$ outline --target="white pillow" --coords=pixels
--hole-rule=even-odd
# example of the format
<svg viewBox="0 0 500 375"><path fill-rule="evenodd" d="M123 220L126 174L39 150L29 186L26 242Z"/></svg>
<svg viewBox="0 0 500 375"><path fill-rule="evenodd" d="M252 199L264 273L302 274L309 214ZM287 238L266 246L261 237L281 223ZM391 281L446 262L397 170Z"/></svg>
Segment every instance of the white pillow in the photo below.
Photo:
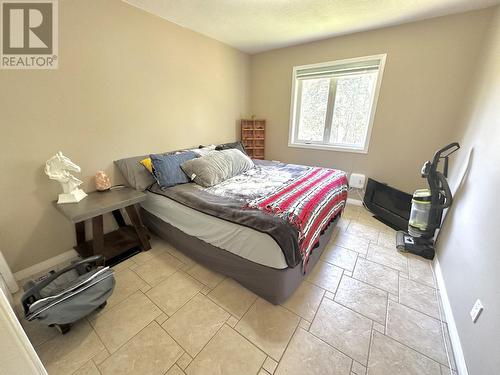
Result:
<svg viewBox="0 0 500 375"><path fill-rule="evenodd" d="M204 156L208 154L210 151L214 151L216 147L215 145L211 145L207 146L188 150L194 152L198 155L200 156Z"/></svg>

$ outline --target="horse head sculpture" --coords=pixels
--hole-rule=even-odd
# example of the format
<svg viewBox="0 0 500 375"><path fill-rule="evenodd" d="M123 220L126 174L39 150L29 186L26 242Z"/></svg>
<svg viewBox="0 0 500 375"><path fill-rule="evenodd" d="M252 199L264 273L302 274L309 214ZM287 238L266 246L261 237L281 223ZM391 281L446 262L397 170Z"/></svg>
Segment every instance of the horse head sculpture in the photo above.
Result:
<svg viewBox="0 0 500 375"><path fill-rule="evenodd" d="M79 173L82 169L70 160L69 158L63 155L61 151L58 152L45 163L45 174L47 174L50 179L58 181L61 185L64 193L59 195L58 203L73 203L78 202L87 196L82 190L78 188L83 182L71 174L70 171Z"/></svg>

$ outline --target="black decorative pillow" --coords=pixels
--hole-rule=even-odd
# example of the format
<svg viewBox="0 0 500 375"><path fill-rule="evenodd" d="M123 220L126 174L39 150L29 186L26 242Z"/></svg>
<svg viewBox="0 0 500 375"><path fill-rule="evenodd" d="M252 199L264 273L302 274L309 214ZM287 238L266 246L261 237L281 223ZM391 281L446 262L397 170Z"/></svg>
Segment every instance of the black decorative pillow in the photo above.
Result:
<svg viewBox="0 0 500 375"><path fill-rule="evenodd" d="M244 148L243 144L239 141L236 142L228 143L218 145L215 149L219 151L222 150L233 149L237 149L242 152L242 153L247 154L246 150Z"/></svg>

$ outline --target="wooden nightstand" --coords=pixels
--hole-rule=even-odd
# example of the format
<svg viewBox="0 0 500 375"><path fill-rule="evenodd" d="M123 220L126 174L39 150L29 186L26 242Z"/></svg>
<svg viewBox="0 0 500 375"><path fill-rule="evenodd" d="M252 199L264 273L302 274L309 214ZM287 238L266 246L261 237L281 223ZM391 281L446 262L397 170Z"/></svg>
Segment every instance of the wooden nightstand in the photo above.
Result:
<svg viewBox="0 0 500 375"><path fill-rule="evenodd" d="M108 265L113 265L134 253L150 249L149 236L147 230L143 225L135 205L145 200L147 195L130 188L119 188L104 192L92 192L83 200L77 203L61 204L54 203L58 210L67 218L75 224L77 245L73 248L84 258L95 254L105 255ZM117 230L104 235L103 226L103 216L107 213L112 213L118 226ZM85 230L85 221L92 219L92 240L86 241ZM126 225L120 209L125 209L133 225Z"/></svg>

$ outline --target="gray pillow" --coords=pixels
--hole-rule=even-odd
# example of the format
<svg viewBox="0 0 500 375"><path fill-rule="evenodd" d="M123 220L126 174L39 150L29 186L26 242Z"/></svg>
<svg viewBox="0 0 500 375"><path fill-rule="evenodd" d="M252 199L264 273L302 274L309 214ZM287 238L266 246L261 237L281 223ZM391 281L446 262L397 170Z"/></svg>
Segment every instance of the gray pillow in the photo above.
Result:
<svg viewBox="0 0 500 375"><path fill-rule="evenodd" d="M181 167L187 175L198 184L205 187L213 186L242 173L254 167L254 164L250 158L237 149L227 149L229 150L213 151L203 157L187 161L181 164Z"/></svg>
<svg viewBox="0 0 500 375"><path fill-rule="evenodd" d="M150 155L154 169L154 175L161 188L166 188L177 185L190 182L190 181L179 165L187 161L199 157L193 150L176 154L154 154Z"/></svg>
<svg viewBox="0 0 500 375"><path fill-rule="evenodd" d="M144 155L128 158L126 158L114 161L115 164L118 168L129 185L136 190L143 191L153 184L155 181L154 177L148 172L144 166L140 164L140 161L148 157L150 155Z"/></svg>
<svg viewBox="0 0 500 375"><path fill-rule="evenodd" d="M142 191L146 190L150 186L155 182L155 177L139 162L142 160L149 157L150 155L146 155L127 158L114 161L115 164L122 174L129 186L137 190ZM175 150L173 151L166 152L162 154L173 154L181 152L185 152L187 150Z"/></svg>

